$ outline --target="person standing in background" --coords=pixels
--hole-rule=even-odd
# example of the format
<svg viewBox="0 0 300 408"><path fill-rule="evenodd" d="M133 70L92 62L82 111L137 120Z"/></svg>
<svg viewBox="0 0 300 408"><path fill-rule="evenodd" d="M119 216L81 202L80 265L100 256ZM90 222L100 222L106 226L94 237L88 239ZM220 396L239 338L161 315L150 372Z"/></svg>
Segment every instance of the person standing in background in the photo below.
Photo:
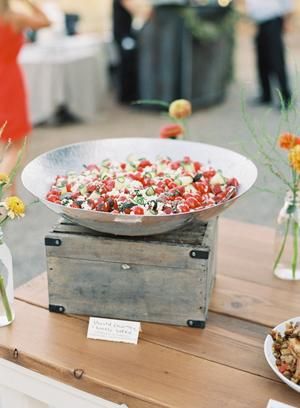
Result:
<svg viewBox="0 0 300 408"><path fill-rule="evenodd" d="M3 147L9 138L12 143L0 164L0 171L9 174L16 162L18 153L24 142L24 137L28 135L31 130L31 126L28 115L25 89L23 79L22 73L17 61L17 57L24 41L23 36L23 30L28 29L36 30L51 25L45 14L33 3L28 0L21 0L31 9L31 14L29 15L14 11L11 9L9 0L0 0L0 129L5 122L7 125L0 140Z"/></svg>
<svg viewBox="0 0 300 408"><path fill-rule="evenodd" d="M128 7L130 4L130 0L113 0L113 30L115 43L116 43L119 55L119 65L117 71L118 100L122 103L129 103L137 99L138 95L137 85L138 87L137 72L137 54L136 41L132 34L132 10Z"/></svg>
<svg viewBox="0 0 300 408"><path fill-rule="evenodd" d="M246 0L247 9L250 16L255 22L257 26L256 44L257 64L257 68L260 87L260 95L256 102L259 104L268 104L272 102L272 94L271 81L274 77L278 83L285 109L291 104L291 93L288 80L285 57L285 50L283 36L286 22L294 8L294 0Z"/></svg>

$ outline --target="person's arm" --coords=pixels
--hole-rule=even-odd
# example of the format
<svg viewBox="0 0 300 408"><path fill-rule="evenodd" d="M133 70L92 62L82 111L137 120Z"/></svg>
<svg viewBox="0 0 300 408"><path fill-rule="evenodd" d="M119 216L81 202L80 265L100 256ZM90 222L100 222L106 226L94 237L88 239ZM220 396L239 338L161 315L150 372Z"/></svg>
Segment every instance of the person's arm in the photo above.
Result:
<svg viewBox="0 0 300 408"><path fill-rule="evenodd" d="M33 30L36 30L47 27L51 25L50 21L46 15L39 7L29 0L23 0L24 3L30 8L31 14L29 15L21 13L15 13L15 21L16 25L21 31L27 28L29 28Z"/></svg>
<svg viewBox="0 0 300 408"><path fill-rule="evenodd" d="M291 23L293 15L294 10L295 8L295 4L294 0L282 0L283 12L283 28L285 32L290 31L291 29L292 24Z"/></svg>

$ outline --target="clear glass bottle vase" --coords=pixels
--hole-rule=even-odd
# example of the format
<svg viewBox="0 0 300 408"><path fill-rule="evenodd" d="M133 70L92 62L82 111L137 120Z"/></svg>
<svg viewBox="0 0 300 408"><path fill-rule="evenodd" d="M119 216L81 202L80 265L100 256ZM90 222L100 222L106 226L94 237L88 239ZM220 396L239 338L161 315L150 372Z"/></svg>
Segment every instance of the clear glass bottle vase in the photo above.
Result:
<svg viewBox="0 0 300 408"><path fill-rule="evenodd" d="M14 294L13 277L13 273L12 258L11 253L8 247L3 240L3 232L0 226L0 327L6 326L12 323L14 319L14 312L13 308Z"/></svg>
<svg viewBox="0 0 300 408"><path fill-rule="evenodd" d="M280 211L277 221L277 225L275 239L275 250L273 270L275 276L281 279L290 280L300 280L300 200L300 192L294 195L291 191L286 194L284 205Z"/></svg>

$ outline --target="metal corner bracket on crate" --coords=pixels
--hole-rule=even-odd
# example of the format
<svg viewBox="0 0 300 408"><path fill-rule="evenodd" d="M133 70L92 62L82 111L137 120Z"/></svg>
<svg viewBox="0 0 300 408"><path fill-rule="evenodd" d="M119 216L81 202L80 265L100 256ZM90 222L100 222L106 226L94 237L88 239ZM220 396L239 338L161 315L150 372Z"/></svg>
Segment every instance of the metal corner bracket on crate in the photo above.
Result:
<svg viewBox="0 0 300 408"><path fill-rule="evenodd" d="M65 311L65 310L64 306L58 305L49 304L49 311L51 312L63 314Z"/></svg>
<svg viewBox="0 0 300 408"><path fill-rule="evenodd" d="M94 231L62 220L45 236L49 295L49 311L59 313L77 314L135 321L170 324L195 328L205 328L209 301L215 278L216 264L217 218L207 223L196 222L169 233L144 237L135 237L115 236Z"/></svg>

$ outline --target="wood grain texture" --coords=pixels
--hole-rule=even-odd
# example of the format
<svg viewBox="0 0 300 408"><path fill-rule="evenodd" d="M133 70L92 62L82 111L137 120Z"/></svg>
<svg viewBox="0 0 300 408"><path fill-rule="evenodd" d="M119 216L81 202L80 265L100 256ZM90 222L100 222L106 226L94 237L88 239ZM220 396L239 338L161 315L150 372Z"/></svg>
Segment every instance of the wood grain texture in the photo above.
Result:
<svg viewBox="0 0 300 408"><path fill-rule="evenodd" d="M198 269L185 269L147 266L143 265L127 265L127 269L122 269L122 264L68 259L48 257L48 268L49 304L63 306L66 312L96 316L118 318L128 320L137 320L186 325L189 319L204 321L206 316L204 312L206 305L207 260L203 266L203 261L198 261Z"/></svg>
<svg viewBox="0 0 300 408"><path fill-rule="evenodd" d="M242 223L237 221L221 218L219 222L218 263L217 273L270 287L288 291L292 295L297 295L300 291L300 282L286 281L274 277L272 270L274 259L274 240L275 230L271 228L247 223Z"/></svg>
<svg viewBox="0 0 300 408"><path fill-rule="evenodd" d="M188 224L177 230L156 235L132 237L122 236L114 237L114 240L118 239L120 242L129 240L131 241L144 243L147 242L158 242L177 243L201 246L210 246L211 232L215 227L217 220L213 220L208 223L196 222L192 224ZM112 239L111 235L92 230L70 222L64 219L60 219L60 222L55 225L53 229L53 232L68 234L88 235L97 237L108 238Z"/></svg>
<svg viewBox="0 0 300 408"><path fill-rule="evenodd" d="M215 250L214 245L217 228L217 219L206 224L200 223L189 225L179 231L148 237L114 237L66 223L60 223L46 236L47 269L48 273L49 303L55 307L63 307L65 312L104 317L174 324L185 326L190 322L205 322L208 308L208 304L215 277ZM190 255L199 251L205 258L197 259Z"/></svg>
<svg viewBox="0 0 300 408"><path fill-rule="evenodd" d="M225 276L219 275L217 279L210 305L210 310L220 313L244 319L271 327L275 326L280 322L294 317L299 316L300 306L300 298L299 294L292 297L290 292L286 290L277 289L263 285Z"/></svg>
<svg viewBox="0 0 300 408"><path fill-rule="evenodd" d="M280 382L267 365L263 356L263 341L270 327L281 321L299 314L298 283L289 283L273 279L267 259L271 260L272 233L271 229L221 219L218 259L219 273L214 291L206 329L202 331L187 328L147 323L143 323L138 346L86 340L87 318L82 316L72 316L51 314L47 312L47 281L45 273L17 290L16 320L12 326L0 331L0 354L13 361L13 350L16 346L20 352L19 363L84 390L118 403L127 403L130 408L166 407L171 408L226 407L230 408L265 407L270 397L295 406L299 405L299 395ZM83 368L85 373L81 380L74 380L73 368Z"/></svg>
<svg viewBox="0 0 300 408"><path fill-rule="evenodd" d="M268 398L279 399L291 404L296 404L299 396L281 383L206 360L166 347L145 341L142 338L137 346L95 341L86 339L87 322L78 319L49 313L45 310L25 303L16 301L16 313L18 317L13 326L1 329L0 348L0 356L60 380L117 403L126 403L131 408L151 407L196 408L200 404L212 408L224 406L224 400L228 406L247 408L266 405ZM81 380L75 380L73 373L76 368L82 369L84 374ZM18 349L18 358L14 360L13 349Z"/></svg>
<svg viewBox="0 0 300 408"><path fill-rule="evenodd" d="M156 324L142 323L142 332L140 336L143 340L167 347L211 361L242 370L254 374L266 377L277 381L277 377L271 371L262 357L263 352L262 347L265 337L270 329L264 326L211 312L210 311L208 318L206 330L200 331L187 328ZM28 283L17 290L16 296L26 302L32 304L48 309L47 284L47 279L46 272L35 279L32 283ZM72 317L87 321L87 317L77 315Z"/></svg>

